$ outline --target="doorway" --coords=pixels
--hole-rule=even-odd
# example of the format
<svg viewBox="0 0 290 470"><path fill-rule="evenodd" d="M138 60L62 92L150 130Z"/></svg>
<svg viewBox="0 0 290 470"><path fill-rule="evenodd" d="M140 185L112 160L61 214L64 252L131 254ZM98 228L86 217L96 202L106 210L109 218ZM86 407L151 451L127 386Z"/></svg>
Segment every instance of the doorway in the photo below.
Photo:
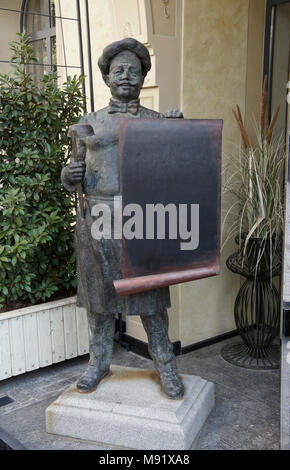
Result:
<svg viewBox="0 0 290 470"><path fill-rule="evenodd" d="M289 105L287 101L287 86L290 82L290 1L274 0L268 0L265 42L266 50L264 65L264 74L269 76L269 108L272 115L280 104L281 107L276 126L277 133L283 134L286 145L289 151ZM283 255L283 279L282 288L283 310L281 326L281 341L282 345L281 356L281 450L290 450L290 175L289 152L288 153L288 164L285 173L285 225Z"/></svg>

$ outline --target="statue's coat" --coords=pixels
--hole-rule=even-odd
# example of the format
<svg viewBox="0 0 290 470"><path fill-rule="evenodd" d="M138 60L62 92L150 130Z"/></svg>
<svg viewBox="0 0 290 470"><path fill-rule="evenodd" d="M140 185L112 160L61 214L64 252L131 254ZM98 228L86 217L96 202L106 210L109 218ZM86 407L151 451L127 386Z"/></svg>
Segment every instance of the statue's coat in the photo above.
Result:
<svg viewBox="0 0 290 470"><path fill-rule="evenodd" d="M104 314L111 314L124 313L128 315L151 315L164 312L170 307L170 296L168 287L162 288L122 297L117 294L112 282L122 278L121 264L122 248L121 240L108 239L95 240L90 232L94 220L91 215L91 208L98 203L107 203L110 207L113 214L114 196L120 196L119 154L118 150L120 122L122 118L143 119L157 119L164 118L161 114L140 106L136 115L117 112L110 115L108 107L87 115L80 120L80 124L88 124L92 126L95 136L84 139L86 147L86 171L83 183L83 188L85 195L85 218L83 219L78 211L75 235L77 262L78 286L78 304L84 307L89 311ZM62 183L68 191L75 191L76 187L68 182L67 173L69 168L65 167L62 172Z"/></svg>

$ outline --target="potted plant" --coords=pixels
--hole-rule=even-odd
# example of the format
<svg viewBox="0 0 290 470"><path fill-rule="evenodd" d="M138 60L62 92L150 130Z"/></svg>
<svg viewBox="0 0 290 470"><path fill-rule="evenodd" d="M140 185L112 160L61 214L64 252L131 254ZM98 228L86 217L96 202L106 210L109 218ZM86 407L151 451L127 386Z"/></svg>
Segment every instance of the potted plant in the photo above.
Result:
<svg viewBox="0 0 290 470"><path fill-rule="evenodd" d="M62 88L58 87L56 73L49 73L37 84L27 70L28 64L36 63L29 37L20 34L18 41L11 43L13 73L0 76L0 284L0 380L19 373L70 357L72 349L67 343L77 334L71 311L75 304L76 273L73 240L75 213L75 198L63 189L60 180L61 168L66 165L69 145L68 127L77 121L83 112L84 102L80 87L83 77L69 78ZM63 324L67 324L70 331L64 329ZM49 301L49 305L42 303Z"/></svg>
<svg viewBox="0 0 290 470"><path fill-rule="evenodd" d="M234 201L227 211L224 221L224 229L230 218L232 222L228 224L226 243L233 235L238 246L238 251L227 259L227 266L232 272L242 275L246 280L239 291L234 308L236 324L243 342L226 346L222 351L222 356L230 362L244 367L255 368L274 368L279 367L279 356L273 342L279 331L279 296L273 281L274 277L280 274L281 268L282 234L284 216L283 197L283 183L286 154L284 137L275 135L274 131L280 107L276 111L270 123L268 114L267 77L265 77L262 94L260 123L256 127L256 143L251 142L243 121L239 105L233 113L241 132L243 145L237 158L230 162L235 165L235 170L225 181L225 192L233 195Z"/></svg>

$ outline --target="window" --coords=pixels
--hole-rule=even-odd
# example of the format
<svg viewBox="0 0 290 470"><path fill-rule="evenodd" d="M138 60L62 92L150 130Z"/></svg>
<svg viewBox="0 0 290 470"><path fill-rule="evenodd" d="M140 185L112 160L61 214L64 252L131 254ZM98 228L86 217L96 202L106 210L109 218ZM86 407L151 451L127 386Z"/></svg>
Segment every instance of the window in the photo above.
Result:
<svg viewBox="0 0 290 470"><path fill-rule="evenodd" d="M40 80L43 76L43 75L52 71L56 71L57 58L56 55L56 35L55 0L26 0L23 10L24 10L24 19L23 26L24 32L30 35L33 42L35 52L35 56L38 60L38 65L29 65L28 69L30 73L34 75L36 81Z"/></svg>

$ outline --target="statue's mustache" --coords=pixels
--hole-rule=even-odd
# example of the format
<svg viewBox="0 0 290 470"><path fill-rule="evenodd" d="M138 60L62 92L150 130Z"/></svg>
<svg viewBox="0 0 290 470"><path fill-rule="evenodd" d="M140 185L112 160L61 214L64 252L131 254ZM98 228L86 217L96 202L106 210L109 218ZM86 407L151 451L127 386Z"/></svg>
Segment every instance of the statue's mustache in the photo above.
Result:
<svg viewBox="0 0 290 470"><path fill-rule="evenodd" d="M120 86L123 85L127 85L134 86L138 83L134 81L122 81L118 82L119 87Z"/></svg>

